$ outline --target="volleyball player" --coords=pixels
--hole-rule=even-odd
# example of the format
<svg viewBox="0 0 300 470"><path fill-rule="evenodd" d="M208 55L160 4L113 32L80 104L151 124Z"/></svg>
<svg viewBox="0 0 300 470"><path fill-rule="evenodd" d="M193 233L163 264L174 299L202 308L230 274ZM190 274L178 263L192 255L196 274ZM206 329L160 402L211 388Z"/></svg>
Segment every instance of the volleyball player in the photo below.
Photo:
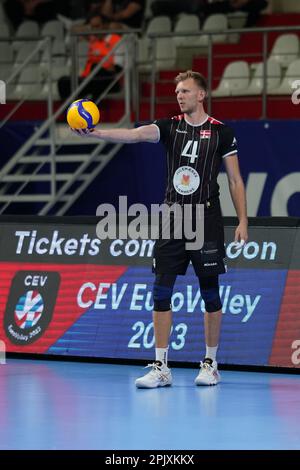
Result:
<svg viewBox="0 0 300 470"><path fill-rule="evenodd" d="M204 205L204 242L202 247L197 249L187 249L187 240L184 235L180 240L173 235L168 239L161 238L156 241L154 249L153 266L155 277L153 291L154 309L153 316L155 340L155 361L147 366L152 369L146 374L136 380L136 387L141 388L154 388L173 384L171 370L168 366L168 345L172 322L171 298L177 275L184 275L189 263L192 262L195 273L198 278L202 297L205 304L204 324L206 348L205 356L200 363L200 369L195 381L196 385L216 385L220 380L217 363L217 353L219 341L222 313L222 305L219 293L219 275L226 272L224 241L224 228L221 213L217 178L223 161L227 173L230 193L235 207L239 222L235 232L235 240L237 244L244 244L248 238L246 203L245 190L239 168L236 139L231 128L207 114L204 108L204 102L208 92L205 78L199 73L191 71L178 74L175 80L176 86L176 95L181 114L169 119L159 119L150 124L133 129L89 130L76 131L81 135L89 135L106 141L127 143L146 142L156 143L160 141L165 145L168 171L166 189L164 202L170 206L177 204L181 207L190 206L194 217L198 206Z"/></svg>

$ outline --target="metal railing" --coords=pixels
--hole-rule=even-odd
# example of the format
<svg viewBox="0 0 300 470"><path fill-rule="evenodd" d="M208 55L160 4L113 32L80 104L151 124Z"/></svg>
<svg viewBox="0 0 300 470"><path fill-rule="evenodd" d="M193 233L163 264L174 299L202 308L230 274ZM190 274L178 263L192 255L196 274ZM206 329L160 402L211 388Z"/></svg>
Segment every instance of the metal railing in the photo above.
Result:
<svg viewBox="0 0 300 470"><path fill-rule="evenodd" d="M12 83L13 83L15 78L19 76L26 66L30 64L33 58L43 50L46 49L50 52L48 53L49 63L49 71L47 80L50 84L51 80L51 70L52 48L52 37L46 37L40 40L36 41L36 37L32 38L28 37L18 37L17 42L23 41L23 42L36 42L36 46L34 47L32 51L24 60L24 61L15 66L10 76L5 80L5 84L6 88ZM9 121L22 105L25 102L26 98L21 98L15 105L12 109L5 117L0 123L0 129ZM51 96L48 96L48 113L51 113L52 107L51 100ZM13 42L7 38L1 38L0 42Z"/></svg>
<svg viewBox="0 0 300 470"><path fill-rule="evenodd" d="M69 158L70 162L74 161L79 163L77 170L69 174L62 174L57 169L57 162L69 161L58 152L67 145L75 145L80 143L72 138L62 139L58 138L55 131L55 125L57 120L67 108L80 94L86 86L99 72L105 61L111 57L119 50L124 50L124 67L114 77L104 91L97 97L96 104L104 99L117 82L122 79L124 83L124 92L125 110L123 116L117 125L129 125L131 121L132 99L132 87L134 80L133 55L131 50L135 48L136 35L128 31L103 59L95 66L91 72L59 107L54 113L53 110L52 81L50 72L47 77L49 89L47 111L49 117L36 129L32 135L3 167L0 172L0 181L2 185L0 197L0 202L4 203L0 209L0 213L4 212L11 203L36 201L43 202L45 206L41 209L40 214L47 214L55 204L61 200L64 204L64 210L60 210L61 215L73 202L67 193L75 181L81 181L81 190L76 189L74 194L77 198L82 191L119 149L121 145L114 145L112 150L101 157L101 153L104 147L103 142L88 139L90 144L94 146L91 154L80 160L79 154ZM31 60L33 56L39 52L41 48L48 47L49 70L51 71L52 52L51 54L52 41L48 38L44 38L21 65L14 70L6 83L11 83L14 79ZM28 194L27 189L32 182L41 182L50 180L50 192L46 194ZM98 163L98 168L86 174L88 166L94 162ZM24 102L23 98L9 114L10 118ZM9 187L13 184L18 184L12 195ZM58 181L64 181L63 185L58 189ZM29 165L35 165L34 169L29 171ZM2 124L3 126L8 120L7 115ZM48 148L48 155L44 153L45 148ZM97 30L92 34L98 34Z"/></svg>
<svg viewBox="0 0 300 470"><path fill-rule="evenodd" d="M68 157L63 156L58 152L66 145L75 145L80 143L57 138L55 126L57 120L73 100L78 97L87 84L97 75L105 61L124 46L125 54L125 63L123 68L100 95L95 102L99 103L108 94L120 79L124 79L124 91L125 111L123 116L117 125L129 125L133 108L138 116L139 105L139 85L137 76L138 70L136 66L137 56L136 52L137 44L137 38L136 31L112 31L122 33L123 37L114 47L107 56L100 61L80 85L76 87L76 80L78 76L77 50L78 44L78 36L90 35L90 32L82 32L72 35L72 54L73 60L72 77L73 89L71 95L53 113L52 79L51 75L52 51L52 40L48 37L39 41L34 49L22 64L15 69L7 81L10 84L30 62L34 55L39 53L41 49L47 48L48 65L49 69L47 80L49 91L47 98L47 119L41 125L0 171L0 182L6 183L8 191L5 196L5 187L0 194L0 202L5 203L0 209L0 213L4 212L11 203L16 202L37 201L45 203L39 214L45 214L60 200L64 202L64 209L57 213L62 214L73 202L66 193L75 181L81 181L81 191L76 191L74 197L78 197L82 191L92 180L98 171L92 171L90 175L86 174L89 162L99 162L99 170L103 167L106 161L114 155L110 151L107 160L100 158L99 154L103 151L103 143L95 143L92 139L88 139L95 147L86 160L81 159L81 163L76 171L69 175L61 174L56 167L59 162L67 161ZM155 53L157 38L192 37L208 36L208 45L205 49L208 61L207 74L209 89L212 89L214 73L213 66L213 35L236 35L260 33L262 38L261 54L263 65L262 118L267 118L267 72L268 40L269 34L275 32L284 33L296 31L300 31L300 26L283 27L257 28L189 32L157 34L149 35L152 53L151 64L151 82L150 115L151 121L155 117L157 72ZM32 195L25 192L29 184L37 181L50 181L50 190L48 194L40 195L36 194ZM24 101L21 100L4 120L0 126L3 126ZM29 173L25 171L25 165L36 163L35 168ZM18 186L13 195L9 193L9 186L18 182ZM209 93L208 100L208 113L212 111L212 97ZM49 174L41 174L41 170L50 164ZM38 150L48 147L48 154L41 154ZM93 31L93 34L107 34L107 31ZM74 155L73 161L80 161L79 155ZM63 186L59 185L60 181L64 181Z"/></svg>
<svg viewBox="0 0 300 470"><path fill-rule="evenodd" d="M130 103L126 98L131 97L133 106L133 111L137 113L136 104L136 96L135 96L137 88L137 71L136 62L137 56L136 52L137 48L137 35L142 31L139 29L122 30L117 29L109 31L110 34L117 34L121 36L125 39L130 41L130 46L125 48L125 69L128 65L130 60L132 65L131 70L130 83L125 82L125 86L124 90L125 94L125 105L128 110ZM91 35L104 36L108 34L107 30L91 30L93 31L73 32L71 35L71 62L72 66L71 71L71 77L72 91L78 88L78 78L79 74L78 59L78 45L80 37L87 37ZM120 50L125 43L118 43L108 55L101 61L101 65L97 70L99 71L104 62L118 51L119 48ZM117 80L113 84L109 89L110 92ZM93 78L98 72L91 77ZM98 98L97 103L101 100Z"/></svg>
<svg viewBox="0 0 300 470"><path fill-rule="evenodd" d="M156 41L160 38L189 37L192 39L194 37L208 37L207 53L208 65L207 75L208 89L210 92L208 95L207 105L208 113L211 114L212 104L212 96L211 92L212 88L214 70L213 69L213 45L218 43L213 43L213 37L217 35L233 35L254 34L261 33L262 37L262 52L263 72L262 81L263 79L262 100L262 112L261 119L267 119L267 69L268 47L268 35L275 32L282 33L286 33L300 31L300 26L277 26L279 27L231 29L223 30L188 32L179 32L148 34L151 42L151 59L152 63L151 68L151 87L150 110L150 120L155 119L156 91L157 73L155 52L157 49Z"/></svg>

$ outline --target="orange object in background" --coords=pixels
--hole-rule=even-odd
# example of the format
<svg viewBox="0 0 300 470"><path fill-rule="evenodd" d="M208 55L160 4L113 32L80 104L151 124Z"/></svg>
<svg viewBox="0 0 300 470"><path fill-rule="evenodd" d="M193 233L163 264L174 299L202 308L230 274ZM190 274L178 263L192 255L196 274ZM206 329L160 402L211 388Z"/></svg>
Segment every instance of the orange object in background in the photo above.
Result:
<svg viewBox="0 0 300 470"><path fill-rule="evenodd" d="M92 36L90 40L88 54L88 58L84 69L80 76L84 78L88 76L92 69L94 65L98 64L113 48L120 40L122 38L116 34L109 34L103 39L99 39ZM114 56L112 53L103 64L103 68L107 70L113 69L114 65Z"/></svg>

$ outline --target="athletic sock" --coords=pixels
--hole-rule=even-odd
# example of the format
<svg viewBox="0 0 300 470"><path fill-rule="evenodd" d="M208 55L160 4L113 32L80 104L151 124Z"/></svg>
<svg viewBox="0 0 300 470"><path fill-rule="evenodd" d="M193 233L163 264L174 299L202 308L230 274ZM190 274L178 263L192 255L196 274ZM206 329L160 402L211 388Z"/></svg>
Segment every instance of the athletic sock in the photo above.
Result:
<svg viewBox="0 0 300 470"><path fill-rule="evenodd" d="M168 356L168 347L166 348L155 348L155 353L156 361L160 361L161 362L167 366Z"/></svg>
<svg viewBox="0 0 300 470"><path fill-rule="evenodd" d="M214 347L210 347L206 345L206 353L205 357L208 358L213 359L211 360L216 361L216 356L218 348L218 345Z"/></svg>

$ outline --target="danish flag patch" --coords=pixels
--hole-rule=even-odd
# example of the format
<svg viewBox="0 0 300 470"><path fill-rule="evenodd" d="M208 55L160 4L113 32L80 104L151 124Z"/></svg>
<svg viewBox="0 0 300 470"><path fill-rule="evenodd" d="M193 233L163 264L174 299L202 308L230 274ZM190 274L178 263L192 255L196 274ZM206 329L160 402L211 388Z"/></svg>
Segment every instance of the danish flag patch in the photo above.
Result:
<svg viewBox="0 0 300 470"><path fill-rule="evenodd" d="M202 139L206 138L210 138L211 136L211 131L209 130L201 130L200 133L200 137L201 139L204 138Z"/></svg>

